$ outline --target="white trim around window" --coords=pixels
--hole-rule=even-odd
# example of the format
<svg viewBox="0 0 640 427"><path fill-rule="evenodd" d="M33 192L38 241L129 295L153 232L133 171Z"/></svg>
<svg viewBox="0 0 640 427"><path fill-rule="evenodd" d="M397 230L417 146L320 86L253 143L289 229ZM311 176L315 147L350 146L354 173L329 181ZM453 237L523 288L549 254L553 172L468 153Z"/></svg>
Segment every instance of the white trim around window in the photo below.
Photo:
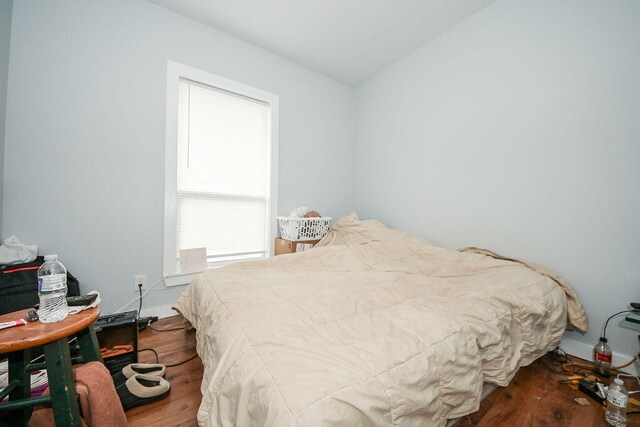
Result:
<svg viewBox="0 0 640 427"><path fill-rule="evenodd" d="M273 241L277 234L276 213L277 209L278 121L278 107L279 99L277 95L184 65L169 60L167 67L166 128L165 159L165 207L163 271L167 287L189 283L195 274L180 272L176 256L177 250L177 182L178 118L179 86L180 82L186 80L239 96L252 99L269 106L268 121L268 154L269 158L268 185L266 208L266 245L265 252L262 256L273 256ZM222 258L217 260L211 260L208 265L212 268L229 262Z"/></svg>

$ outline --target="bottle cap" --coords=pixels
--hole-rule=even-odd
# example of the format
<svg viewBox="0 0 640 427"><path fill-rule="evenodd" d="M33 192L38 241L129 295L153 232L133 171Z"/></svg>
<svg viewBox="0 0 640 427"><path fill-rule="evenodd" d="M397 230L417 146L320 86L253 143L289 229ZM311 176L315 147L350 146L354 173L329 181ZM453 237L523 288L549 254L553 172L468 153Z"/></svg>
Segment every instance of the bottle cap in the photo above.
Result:
<svg viewBox="0 0 640 427"><path fill-rule="evenodd" d="M58 255L56 254L48 254L50 255L45 255L44 260L47 261L57 260L58 259Z"/></svg>
<svg viewBox="0 0 640 427"><path fill-rule="evenodd" d="M608 341L605 337L600 337L599 340L605 343L609 342Z"/></svg>
<svg viewBox="0 0 640 427"><path fill-rule="evenodd" d="M619 378L615 378L614 381L614 383L618 385L622 385L624 384L623 380Z"/></svg>

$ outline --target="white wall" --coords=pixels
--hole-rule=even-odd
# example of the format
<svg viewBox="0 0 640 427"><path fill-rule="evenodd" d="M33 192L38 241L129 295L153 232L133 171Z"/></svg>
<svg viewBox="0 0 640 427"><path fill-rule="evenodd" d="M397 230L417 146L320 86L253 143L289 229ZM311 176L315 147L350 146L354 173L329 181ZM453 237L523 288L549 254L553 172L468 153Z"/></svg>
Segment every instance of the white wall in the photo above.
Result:
<svg viewBox="0 0 640 427"><path fill-rule="evenodd" d="M354 127L354 90L229 36L141 0L69 1L15 1L7 108L3 235L16 234L22 241L39 244L41 253L57 252L62 262L80 279L83 292L97 288L103 295L102 311L109 312L133 298L133 274L147 274L149 284L160 278L162 270L163 246L166 60L173 60L280 95L279 213L285 214L298 205L312 206L328 216L343 216L351 198L351 181L347 145L352 142ZM145 301L146 308L172 303L185 287L166 289L162 284Z"/></svg>
<svg viewBox="0 0 640 427"><path fill-rule="evenodd" d="M337 218L355 205L361 216L378 218L392 226L410 229L449 249L473 244L545 264L572 281L590 314L592 329L586 337L570 336L592 347L607 315L640 298L640 90L637 78L640 73L640 3L633 0L498 1L358 87L354 107L353 90L214 30L139 0L81 1L32 1L15 3L8 90L4 183L3 236L16 233L23 241L40 244L41 253L57 252L87 290L95 288L104 293L103 311L111 311L133 297L132 275L148 273L150 283L160 277L162 257L165 93L165 67L168 59L209 71L280 95L280 213L303 203ZM636 334L611 323L608 334L615 351L629 355L637 350ZM147 308L171 303L184 288L160 288L145 301Z"/></svg>
<svg viewBox="0 0 640 427"><path fill-rule="evenodd" d="M445 247L479 246L543 264L557 271L574 285L588 312L592 326L586 337L571 333L569 337L593 347L607 316L627 307L629 302L640 300L640 2L633 0L500 0L376 75L357 89L357 143L354 149L356 206L361 217L378 218L390 226L409 229ZM628 355L638 351L637 332L621 328L612 320L607 333L614 351Z"/></svg>
<svg viewBox="0 0 640 427"><path fill-rule="evenodd" d="M4 155L5 119L6 113L6 100L8 76L10 47L11 25L11 21L13 0L0 0L0 231L2 228L2 198Z"/></svg>

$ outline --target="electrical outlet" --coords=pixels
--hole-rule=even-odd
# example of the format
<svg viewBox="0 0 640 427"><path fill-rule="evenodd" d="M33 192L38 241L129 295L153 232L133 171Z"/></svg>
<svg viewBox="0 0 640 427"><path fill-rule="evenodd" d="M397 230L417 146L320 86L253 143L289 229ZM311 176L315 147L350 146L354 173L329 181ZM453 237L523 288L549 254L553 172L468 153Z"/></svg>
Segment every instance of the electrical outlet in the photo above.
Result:
<svg viewBox="0 0 640 427"><path fill-rule="evenodd" d="M147 276L145 275L135 275L134 278L134 292L138 293L139 291L139 285L142 285L142 291L145 291L147 287Z"/></svg>

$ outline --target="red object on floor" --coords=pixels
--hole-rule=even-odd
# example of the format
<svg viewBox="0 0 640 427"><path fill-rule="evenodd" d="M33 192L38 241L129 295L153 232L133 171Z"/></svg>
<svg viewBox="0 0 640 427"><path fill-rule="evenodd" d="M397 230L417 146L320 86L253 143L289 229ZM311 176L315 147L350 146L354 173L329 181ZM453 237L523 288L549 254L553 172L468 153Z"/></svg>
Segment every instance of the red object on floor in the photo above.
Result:
<svg viewBox="0 0 640 427"><path fill-rule="evenodd" d="M80 403L83 425L90 427L126 427L128 424L111 376L106 367L101 362L90 362L73 368L76 385L76 390ZM55 426L52 409L48 407L41 407L33 412L29 425L39 427ZM49 394L47 389L44 394Z"/></svg>

